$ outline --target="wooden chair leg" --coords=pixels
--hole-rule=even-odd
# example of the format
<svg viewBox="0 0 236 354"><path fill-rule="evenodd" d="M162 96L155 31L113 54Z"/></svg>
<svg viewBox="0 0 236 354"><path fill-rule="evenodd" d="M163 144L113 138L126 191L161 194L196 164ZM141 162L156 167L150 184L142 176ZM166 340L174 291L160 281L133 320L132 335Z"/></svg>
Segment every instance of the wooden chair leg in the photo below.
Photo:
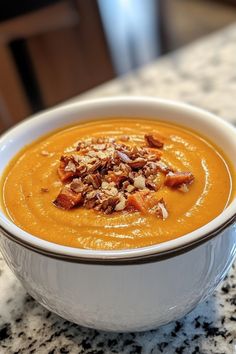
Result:
<svg viewBox="0 0 236 354"><path fill-rule="evenodd" d="M4 43L0 43L0 117L2 126L7 127L21 120L30 114L31 112L29 103L24 92L24 88L23 88L11 53L8 47Z"/></svg>
<svg viewBox="0 0 236 354"><path fill-rule="evenodd" d="M1 111L1 102L0 104L0 134L5 130L5 126L3 122L3 118L4 119L2 114Z"/></svg>

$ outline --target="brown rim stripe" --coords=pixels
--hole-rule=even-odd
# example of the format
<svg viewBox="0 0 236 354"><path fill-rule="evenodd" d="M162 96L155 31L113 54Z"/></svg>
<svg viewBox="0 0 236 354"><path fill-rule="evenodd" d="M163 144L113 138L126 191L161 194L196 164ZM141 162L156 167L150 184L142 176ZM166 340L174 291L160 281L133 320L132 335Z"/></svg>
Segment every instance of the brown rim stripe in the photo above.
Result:
<svg viewBox="0 0 236 354"><path fill-rule="evenodd" d="M33 246L29 243L25 242L11 234L0 225L0 230L2 235L22 246L27 249L39 254L52 258L69 262L76 263L88 264L107 265L123 265L148 263L152 263L168 259L185 253L203 244L211 239L215 237L221 232L225 230L236 222L236 214L228 220L222 225L218 228L209 233L200 239L193 242L184 246L168 251L153 254L127 258L108 259L92 258L94 259L89 258L73 256L66 255L52 252Z"/></svg>

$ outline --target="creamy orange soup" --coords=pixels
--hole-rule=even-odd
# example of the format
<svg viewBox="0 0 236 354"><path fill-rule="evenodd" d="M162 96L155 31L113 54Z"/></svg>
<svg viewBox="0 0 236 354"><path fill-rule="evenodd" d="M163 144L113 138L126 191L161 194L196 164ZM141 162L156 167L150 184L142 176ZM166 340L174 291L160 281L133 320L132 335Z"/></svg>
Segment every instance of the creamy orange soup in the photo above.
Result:
<svg viewBox="0 0 236 354"><path fill-rule="evenodd" d="M232 180L233 172L229 162L218 148L204 138L193 132L178 126L154 120L119 118L84 123L51 133L23 149L10 163L6 170L2 179L2 203L7 216L17 225L24 230L38 237L58 244L87 249L107 249L105 250L135 248L159 243L176 238L192 231L204 225L221 213L228 204L232 195ZM157 205L152 204L151 212L136 208L127 208L108 213L93 208L89 209L78 205L67 210L53 203L62 189L64 183L59 179L58 171L61 155L71 154L78 141L94 138L113 138L123 144L126 139L129 146L138 148L145 145L144 134L157 134L163 142L163 147L154 147L150 152L155 153L155 148L161 155L161 162L175 172L181 171L188 172L195 179L176 187L166 184L166 173L156 172L158 186L152 192ZM145 204L145 187L141 186L143 199ZM137 168L134 173L138 174ZM138 189L134 188L131 193ZM169 172L171 177L173 173Z"/></svg>

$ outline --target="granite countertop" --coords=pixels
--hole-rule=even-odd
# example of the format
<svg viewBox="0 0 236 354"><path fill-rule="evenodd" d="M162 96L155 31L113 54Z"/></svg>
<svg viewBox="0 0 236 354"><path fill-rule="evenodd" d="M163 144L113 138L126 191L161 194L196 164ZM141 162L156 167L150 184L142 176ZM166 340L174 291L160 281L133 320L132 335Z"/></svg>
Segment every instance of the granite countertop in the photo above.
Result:
<svg viewBox="0 0 236 354"><path fill-rule="evenodd" d="M108 354L112 353L143 354L175 353L198 354L231 354L236 353L236 264L232 268L224 282L219 286L217 291L206 301L198 306L194 311L178 321L149 332L124 334L107 333L83 328L68 322L49 312L31 298L5 264L4 260L0 259L0 354L7 353L18 353L55 354L59 353ZM76 99L127 94L137 94L157 96L185 101L210 110L233 122L236 122L236 24L232 26L203 39L128 76L111 82L82 95Z"/></svg>

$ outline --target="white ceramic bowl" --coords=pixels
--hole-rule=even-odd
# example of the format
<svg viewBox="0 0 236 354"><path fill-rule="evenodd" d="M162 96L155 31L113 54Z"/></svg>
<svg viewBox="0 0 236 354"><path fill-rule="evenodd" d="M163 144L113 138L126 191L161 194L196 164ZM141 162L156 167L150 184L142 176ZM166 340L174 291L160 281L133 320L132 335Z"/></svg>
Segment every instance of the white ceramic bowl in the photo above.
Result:
<svg viewBox="0 0 236 354"><path fill-rule="evenodd" d="M113 331L139 331L153 328L178 318L190 311L201 301L211 294L226 274L234 259L236 252L236 198L227 208L211 222L195 231L171 241L156 245L137 249L110 251L83 250L54 244L35 237L23 231L16 226L0 211L0 225L1 231L0 244L3 255L9 266L30 294L46 308L69 320L84 326ZM7 132L0 138L0 175L9 161L24 145L30 143L42 135L55 129L84 120L96 119L115 116L152 118L177 123L195 130L206 136L222 148L236 167L236 132L233 126L205 111L184 104L152 98L136 97L127 98L109 98L76 103L47 111L23 122Z"/></svg>

